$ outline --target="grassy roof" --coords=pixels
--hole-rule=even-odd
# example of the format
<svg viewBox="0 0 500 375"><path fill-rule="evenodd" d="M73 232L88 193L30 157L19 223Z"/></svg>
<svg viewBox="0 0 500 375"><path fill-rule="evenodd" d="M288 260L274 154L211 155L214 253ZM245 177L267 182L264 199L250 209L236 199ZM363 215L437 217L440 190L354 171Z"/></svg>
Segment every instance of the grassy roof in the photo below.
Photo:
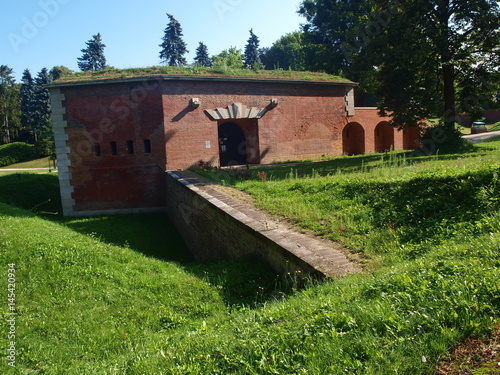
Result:
<svg viewBox="0 0 500 375"><path fill-rule="evenodd" d="M194 68L182 67L152 66L154 67L121 69L110 68L99 71L80 72L64 75L54 82L55 84L104 80L122 79L157 76L186 77L232 78L282 80L338 82L353 83L345 78L324 73L312 72L300 72L285 70L258 70L225 68L210 68L198 67Z"/></svg>

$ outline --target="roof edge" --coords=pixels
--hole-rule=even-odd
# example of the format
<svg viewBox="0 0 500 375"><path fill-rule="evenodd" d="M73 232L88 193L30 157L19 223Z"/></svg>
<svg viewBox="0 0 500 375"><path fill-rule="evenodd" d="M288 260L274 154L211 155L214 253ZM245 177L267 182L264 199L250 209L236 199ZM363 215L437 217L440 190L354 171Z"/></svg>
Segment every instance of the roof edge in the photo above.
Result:
<svg viewBox="0 0 500 375"><path fill-rule="evenodd" d="M266 83L304 84L341 86L348 86L352 87L360 85L358 83L350 81L325 81L303 80L273 79L226 77L202 77L180 76L156 75L149 76L145 76L126 78L83 81L77 81L63 82L59 83L55 82L47 85L46 88L55 88L79 86L86 86L112 84L142 82L155 80L160 81L196 81L221 82Z"/></svg>

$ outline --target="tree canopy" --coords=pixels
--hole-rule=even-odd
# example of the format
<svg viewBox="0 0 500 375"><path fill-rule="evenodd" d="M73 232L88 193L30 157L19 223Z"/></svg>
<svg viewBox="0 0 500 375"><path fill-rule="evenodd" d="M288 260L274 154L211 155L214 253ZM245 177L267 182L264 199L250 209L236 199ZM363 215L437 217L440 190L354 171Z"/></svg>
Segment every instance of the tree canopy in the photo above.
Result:
<svg viewBox="0 0 500 375"><path fill-rule="evenodd" d="M18 85L15 82L12 69L5 65L0 65L0 120L2 139L5 143L10 143L13 135L13 129L17 129L19 125L20 111L20 93Z"/></svg>
<svg viewBox="0 0 500 375"><path fill-rule="evenodd" d="M228 49L221 51L221 53L212 57L214 67L219 68L243 68L243 62L244 56L241 49L237 49L237 48L233 46Z"/></svg>
<svg viewBox="0 0 500 375"><path fill-rule="evenodd" d="M38 141L38 135L42 133L52 132L51 125L51 109L50 94L46 86L51 80L48 70L44 67L38 74L35 80L35 101L36 105L34 126L32 129L35 135L35 141Z"/></svg>
<svg viewBox="0 0 500 375"><path fill-rule="evenodd" d="M36 101L35 92L35 82L29 70L25 69L22 77L20 90L21 96L21 122L23 127L29 131L36 128L36 113L35 115L37 105Z"/></svg>
<svg viewBox="0 0 500 375"><path fill-rule="evenodd" d="M98 35L93 35L92 39L85 43L88 46L80 51L83 53L82 57L78 58L78 67L83 71L98 71L106 68L106 59L104 55L104 48L106 47L102 42L100 33L96 34Z"/></svg>
<svg viewBox="0 0 500 375"><path fill-rule="evenodd" d="M160 56L161 60L171 66L183 66L187 64L187 62L184 55L189 52L186 47L186 45L182 38L183 37L182 28L180 24L171 14L167 14L169 22L165 30L162 42L159 46L161 47Z"/></svg>
<svg viewBox="0 0 500 375"><path fill-rule="evenodd" d="M491 0L384 0L355 0L348 2L337 0L304 0L299 11L309 20L304 30L332 51L323 57L333 73L345 72L349 79L362 81L380 97L379 107L382 113L391 113L394 125L415 124L422 118L439 115L449 129L453 128L457 111L468 113L477 118L483 105L490 100L498 89L500 32L500 18L498 2Z"/></svg>

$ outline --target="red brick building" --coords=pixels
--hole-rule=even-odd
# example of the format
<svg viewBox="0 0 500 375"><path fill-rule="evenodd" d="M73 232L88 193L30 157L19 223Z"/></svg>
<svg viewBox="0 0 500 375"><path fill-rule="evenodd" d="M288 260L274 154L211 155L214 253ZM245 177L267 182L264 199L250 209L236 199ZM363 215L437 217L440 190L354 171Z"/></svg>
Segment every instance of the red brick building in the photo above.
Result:
<svg viewBox="0 0 500 375"><path fill-rule="evenodd" d="M164 174L166 170L186 169L202 161L213 166L240 164L254 164L383 151L391 149L411 149L417 146L418 134L416 130L398 131L388 125L387 119L380 118L375 108L354 108L353 82L274 80L232 78L159 76L155 77L63 83L51 85L50 89L64 214L69 216L164 210L166 196Z"/></svg>

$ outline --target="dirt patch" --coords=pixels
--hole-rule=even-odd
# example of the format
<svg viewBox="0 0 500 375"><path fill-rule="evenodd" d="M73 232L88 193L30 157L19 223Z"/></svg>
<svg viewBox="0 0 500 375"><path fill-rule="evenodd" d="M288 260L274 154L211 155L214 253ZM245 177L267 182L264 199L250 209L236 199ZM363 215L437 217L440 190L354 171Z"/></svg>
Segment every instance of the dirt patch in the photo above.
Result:
<svg viewBox="0 0 500 375"><path fill-rule="evenodd" d="M500 375L500 325L498 325L489 338L480 338L473 336L468 339L461 345L453 350L449 357L444 359L438 366L436 375Z"/></svg>

